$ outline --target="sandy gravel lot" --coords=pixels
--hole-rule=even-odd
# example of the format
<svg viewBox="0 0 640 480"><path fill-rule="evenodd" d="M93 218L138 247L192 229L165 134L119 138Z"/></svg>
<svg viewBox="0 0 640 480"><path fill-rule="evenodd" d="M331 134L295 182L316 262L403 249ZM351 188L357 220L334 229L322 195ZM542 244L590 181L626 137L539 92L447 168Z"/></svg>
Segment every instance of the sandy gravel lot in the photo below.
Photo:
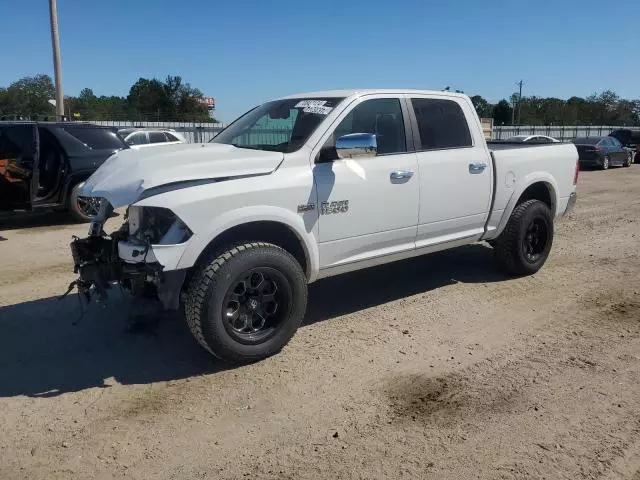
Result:
<svg viewBox="0 0 640 480"><path fill-rule="evenodd" d="M578 204L573 214L558 225L550 262L535 276L508 280L494 269L490 247L477 245L323 281L312 287L306 322L282 354L250 366L230 369L212 359L195 342L178 316L162 317L154 327L136 334L124 333L128 300L116 295L106 308L93 307L78 326L71 325L78 313L76 297L56 300L73 278L68 244L72 234L84 235L86 225L60 225L60 218L47 216L0 222L0 479L204 479L399 479L640 479L640 165L631 168L581 173Z"/></svg>

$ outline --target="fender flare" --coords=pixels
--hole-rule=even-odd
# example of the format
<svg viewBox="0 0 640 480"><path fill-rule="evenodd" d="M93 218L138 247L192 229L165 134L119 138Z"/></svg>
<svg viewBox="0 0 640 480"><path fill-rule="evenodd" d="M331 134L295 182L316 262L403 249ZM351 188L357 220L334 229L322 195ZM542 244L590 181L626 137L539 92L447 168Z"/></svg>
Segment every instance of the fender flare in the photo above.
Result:
<svg viewBox="0 0 640 480"><path fill-rule="evenodd" d="M313 233L314 221L309 225L305 224L303 217L289 210L278 207L268 206L253 206L249 207L243 207L228 211L218 217L205 229L193 235L178 262L176 269L190 268L194 265L203 251L222 234L230 229L242 225L256 222L267 221L278 223L290 229L298 238L304 251L309 266L308 279L309 283L313 282L317 277L319 269L319 252L316 240Z"/></svg>
<svg viewBox="0 0 640 480"><path fill-rule="evenodd" d="M558 186L552 175L547 172L533 172L528 174L517 183L504 211L496 230L496 237L501 234L518 203L523 193L531 186L537 183L544 183L548 188L551 200L551 209L553 217L555 218L558 206L557 198Z"/></svg>

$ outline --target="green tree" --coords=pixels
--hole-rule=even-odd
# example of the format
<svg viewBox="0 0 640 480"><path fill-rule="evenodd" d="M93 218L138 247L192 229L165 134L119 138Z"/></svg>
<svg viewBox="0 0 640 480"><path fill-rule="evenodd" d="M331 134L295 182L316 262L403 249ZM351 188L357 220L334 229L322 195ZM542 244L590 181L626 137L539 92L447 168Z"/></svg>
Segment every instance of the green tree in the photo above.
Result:
<svg viewBox="0 0 640 480"><path fill-rule="evenodd" d="M157 120L164 119L169 116L170 104L164 84L156 79L151 79L139 78L137 82L132 85L127 98L127 102L131 113L137 118L134 119Z"/></svg>
<svg viewBox="0 0 640 480"><path fill-rule="evenodd" d="M481 95L475 95L470 98L475 109L479 117L483 118L492 117L493 111L492 107L489 104Z"/></svg>
<svg viewBox="0 0 640 480"><path fill-rule="evenodd" d="M507 100L503 99L494 106L493 111L493 116L495 125L511 125L511 118L513 109Z"/></svg>
<svg viewBox="0 0 640 480"><path fill-rule="evenodd" d="M53 106L47 102L55 97L55 90L52 79L47 75L40 74L33 77L24 77L11 84L0 96L0 113L4 116L21 116L29 118L34 118L55 115L55 111Z"/></svg>
<svg viewBox="0 0 640 480"><path fill-rule="evenodd" d="M197 89L182 81L181 76L168 76L164 82L154 79L140 78L131 88L127 100L130 114L136 119L167 121L210 121L206 107L202 102L202 93Z"/></svg>

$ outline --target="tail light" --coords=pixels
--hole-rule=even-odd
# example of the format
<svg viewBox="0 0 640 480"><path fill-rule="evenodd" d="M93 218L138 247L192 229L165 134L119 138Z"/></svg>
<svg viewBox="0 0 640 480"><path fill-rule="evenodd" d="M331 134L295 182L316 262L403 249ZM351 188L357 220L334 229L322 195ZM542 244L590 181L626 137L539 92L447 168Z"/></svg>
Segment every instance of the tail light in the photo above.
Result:
<svg viewBox="0 0 640 480"><path fill-rule="evenodd" d="M577 185L578 181L579 173L579 160L576 161L574 176L573 183L574 186Z"/></svg>

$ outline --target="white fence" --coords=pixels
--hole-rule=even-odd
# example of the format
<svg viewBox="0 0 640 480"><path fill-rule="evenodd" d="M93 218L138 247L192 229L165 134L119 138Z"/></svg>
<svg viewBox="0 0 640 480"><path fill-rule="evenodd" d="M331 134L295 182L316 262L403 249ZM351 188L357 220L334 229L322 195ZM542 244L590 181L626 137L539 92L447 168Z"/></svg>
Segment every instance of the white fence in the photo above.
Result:
<svg viewBox="0 0 640 480"><path fill-rule="evenodd" d="M145 122L123 121L93 121L90 123L106 126L110 126L118 128L130 128L134 127L139 128L169 128L174 130L183 134L189 143L205 143L212 139L216 134L224 128L224 124L217 123L181 122Z"/></svg>
<svg viewBox="0 0 640 480"><path fill-rule="evenodd" d="M562 141L569 141L577 137L596 136L605 136L614 130L622 128L629 128L631 127L609 126L494 126L492 138L497 140L504 139L517 135L544 135L552 137ZM640 130L637 128L630 128L634 130Z"/></svg>

